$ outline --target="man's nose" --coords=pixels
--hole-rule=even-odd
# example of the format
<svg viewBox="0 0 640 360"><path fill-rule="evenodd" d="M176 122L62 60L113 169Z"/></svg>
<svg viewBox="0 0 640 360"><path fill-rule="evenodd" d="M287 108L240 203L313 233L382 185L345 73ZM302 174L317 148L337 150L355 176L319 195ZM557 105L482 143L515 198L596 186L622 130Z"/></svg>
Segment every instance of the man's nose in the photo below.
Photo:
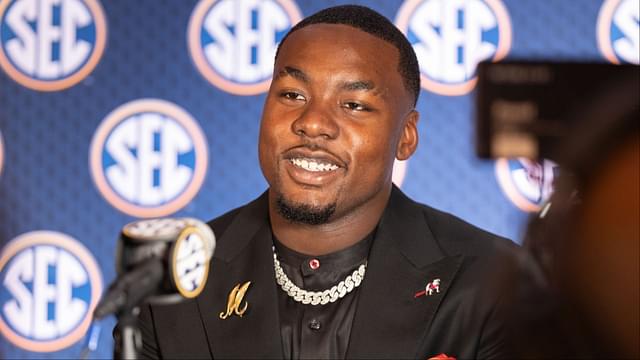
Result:
<svg viewBox="0 0 640 360"><path fill-rule="evenodd" d="M297 135L311 138L320 137L327 139L335 139L338 135L339 131L339 127L335 120L335 117L329 109L329 105L318 103L311 103L300 116L292 124L292 131Z"/></svg>

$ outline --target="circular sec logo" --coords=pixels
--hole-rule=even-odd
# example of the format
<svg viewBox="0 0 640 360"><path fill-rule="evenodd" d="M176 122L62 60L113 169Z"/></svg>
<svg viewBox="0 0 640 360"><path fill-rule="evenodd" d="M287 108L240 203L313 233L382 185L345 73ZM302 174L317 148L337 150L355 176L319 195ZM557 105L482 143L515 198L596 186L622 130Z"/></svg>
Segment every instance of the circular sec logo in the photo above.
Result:
<svg viewBox="0 0 640 360"><path fill-rule="evenodd" d="M172 269L172 278L179 293L186 298L193 298L200 294L204 288L208 276L209 268L209 255L213 250L208 248L208 244L203 235L197 227L191 226L184 229L180 234L176 242L171 259Z"/></svg>
<svg viewBox="0 0 640 360"><path fill-rule="evenodd" d="M103 53L106 41L106 23L103 11L97 0L0 0L0 67L15 81L28 88L41 91L56 91L71 87L85 78L96 66Z"/></svg>
<svg viewBox="0 0 640 360"><path fill-rule="evenodd" d="M597 40L599 49L606 59L615 64L625 63L636 64L640 64L640 3L636 0L606 0L602 6L597 21Z"/></svg>
<svg viewBox="0 0 640 360"><path fill-rule="evenodd" d="M90 166L94 181L99 191L110 204L124 213L137 217L160 217L176 212L187 204L198 192L204 180L208 163L207 144L202 131L190 114L173 103L156 99L140 99L125 104L117 108L107 115L97 130L92 141L90 152Z"/></svg>
<svg viewBox="0 0 640 360"><path fill-rule="evenodd" d="M496 177L501 188L509 200L517 207L521 210L528 212L535 212L540 211L542 207L551 196L553 192L553 184L558 168L557 164L549 160L544 160L540 162L533 161L525 158L511 159L501 158L496 161Z"/></svg>
<svg viewBox="0 0 640 360"><path fill-rule="evenodd" d="M290 0L201 0L194 9L188 27L188 45L190 54L197 69L210 83L226 92L239 95L254 95L267 91L270 84L277 45L292 26L301 20L301 14L294 2Z"/></svg>
<svg viewBox="0 0 640 360"><path fill-rule="evenodd" d="M64 234L51 231L34 231L19 236L5 246L0 257L0 272L2 291L0 295L0 333L14 345L29 351L38 352L51 352L63 349L72 345L84 336L90 324L93 311L102 292L102 278L95 260L89 251L79 242Z"/></svg>
<svg viewBox="0 0 640 360"><path fill-rule="evenodd" d="M396 18L396 25L407 37L414 48L420 65L422 87L429 91L439 94L453 96L466 94L472 90L476 82L476 67L479 62L485 60L499 61L505 57L510 49L512 36L511 26L507 10L500 0L407 0L401 7Z"/></svg>

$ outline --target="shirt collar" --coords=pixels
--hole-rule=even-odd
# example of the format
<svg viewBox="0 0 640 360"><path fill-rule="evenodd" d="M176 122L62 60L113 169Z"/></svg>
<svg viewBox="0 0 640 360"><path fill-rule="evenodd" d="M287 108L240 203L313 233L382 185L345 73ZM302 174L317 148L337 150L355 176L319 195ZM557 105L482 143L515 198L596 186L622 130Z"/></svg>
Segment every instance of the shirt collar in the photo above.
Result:
<svg viewBox="0 0 640 360"><path fill-rule="evenodd" d="M274 244L278 259L282 263L301 270L304 275L309 272L314 272L310 267L311 260L316 260L320 263L318 270L336 272L349 272L356 267L365 261L368 256L376 230L375 228L371 233L361 240L347 248L332 253L319 256L315 256L303 254L289 248L280 242L273 236Z"/></svg>

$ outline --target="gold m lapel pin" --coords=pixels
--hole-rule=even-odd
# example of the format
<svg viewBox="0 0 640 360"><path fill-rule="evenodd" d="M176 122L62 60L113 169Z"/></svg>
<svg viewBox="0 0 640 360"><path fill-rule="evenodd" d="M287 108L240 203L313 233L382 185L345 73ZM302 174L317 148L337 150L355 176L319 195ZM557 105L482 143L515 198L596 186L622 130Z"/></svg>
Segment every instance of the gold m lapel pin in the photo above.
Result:
<svg viewBox="0 0 640 360"><path fill-rule="evenodd" d="M248 281L243 284L238 283L232 290L229 294L228 297L226 312L224 311L219 314L219 319L227 319L230 315L235 314L241 318L246 311L248 306L248 301L244 301L244 306L240 307L246 292L252 282Z"/></svg>

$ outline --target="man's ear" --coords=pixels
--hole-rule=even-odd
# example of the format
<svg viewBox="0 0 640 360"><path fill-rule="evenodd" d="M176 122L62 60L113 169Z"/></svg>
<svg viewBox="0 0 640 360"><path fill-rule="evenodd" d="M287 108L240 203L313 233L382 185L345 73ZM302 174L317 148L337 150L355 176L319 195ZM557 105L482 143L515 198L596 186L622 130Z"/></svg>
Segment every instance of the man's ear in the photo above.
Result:
<svg viewBox="0 0 640 360"><path fill-rule="evenodd" d="M415 110L408 113L403 122L404 124L399 142L396 149L396 159L401 160L407 160L416 150L419 140L417 125L419 118L419 113Z"/></svg>

